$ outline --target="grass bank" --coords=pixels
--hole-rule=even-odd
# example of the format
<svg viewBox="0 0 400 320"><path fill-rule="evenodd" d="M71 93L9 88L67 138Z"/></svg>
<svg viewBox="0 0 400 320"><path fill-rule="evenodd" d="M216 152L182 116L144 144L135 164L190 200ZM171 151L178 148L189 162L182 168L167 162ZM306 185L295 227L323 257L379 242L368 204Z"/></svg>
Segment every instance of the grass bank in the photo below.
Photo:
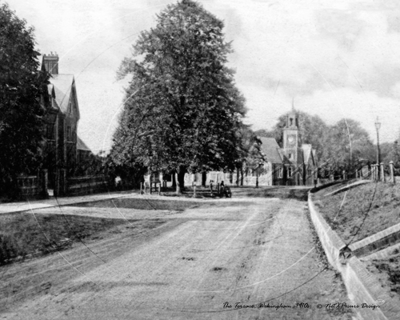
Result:
<svg viewBox="0 0 400 320"><path fill-rule="evenodd" d="M333 186L314 195L315 203L319 210L335 232L343 239L345 243L352 243L360 240L400 223L400 185L394 185L387 183L371 183L364 185L358 186L345 192L342 192L335 195L326 196L331 192L344 186ZM364 261L366 267L380 282L383 288L387 290L392 297L400 295L400 251L394 248L390 253L387 258Z"/></svg>
<svg viewBox="0 0 400 320"><path fill-rule="evenodd" d="M4 214L0 215L0 265L2 265L28 258L40 256L71 247L74 243L93 238L99 233L128 222L126 220L118 219L95 218L91 217L56 214L38 214L26 212L25 213L9 214Z"/></svg>
<svg viewBox="0 0 400 320"><path fill-rule="evenodd" d="M350 241L355 242L394 225L400 222L400 185L395 185L379 183L371 183L356 187L347 191L329 196L325 196L330 192L343 186L334 186L326 190L316 193L315 198L315 203L319 210L330 225L346 243Z"/></svg>

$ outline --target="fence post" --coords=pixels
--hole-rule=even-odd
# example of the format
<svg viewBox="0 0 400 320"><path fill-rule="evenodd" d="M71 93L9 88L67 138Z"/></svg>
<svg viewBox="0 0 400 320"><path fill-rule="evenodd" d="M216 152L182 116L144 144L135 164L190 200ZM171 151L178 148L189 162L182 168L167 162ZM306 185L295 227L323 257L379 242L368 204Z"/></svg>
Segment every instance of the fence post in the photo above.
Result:
<svg viewBox="0 0 400 320"><path fill-rule="evenodd" d="M384 182L385 182L385 177L384 168L384 164L382 161L380 165L381 173L381 181Z"/></svg>
<svg viewBox="0 0 400 320"><path fill-rule="evenodd" d="M58 197L59 195L59 188L60 190L59 181L59 172L58 168L55 172L54 183L54 189L53 193L55 197Z"/></svg>
<svg viewBox="0 0 400 320"><path fill-rule="evenodd" d="M61 169L61 182L62 194L63 196L67 195L68 186L67 185L67 174L66 169Z"/></svg>
<svg viewBox="0 0 400 320"><path fill-rule="evenodd" d="M149 194L152 194L153 182L153 173L150 173L150 179L149 179L150 181L149 186L150 184Z"/></svg>
<svg viewBox="0 0 400 320"><path fill-rule="evenodd" d="M393 160L392 162L391 160L389 164L390 168L390 179L393 184L395 184L394 166Z"/></svg>
<svg viewBox="0 0 400 320"><path fill-rule="evenodd" d="M40 179L39 182L41 185L41 191L42 195L44 198L48 198L49 197L48 190L48 170L46 169L42 169L40 173L41 173Z"/></svg>
<svg viewBox="0 0 400 320"><path fill-rule="evenodd" d="M374 182L376 179L376 166L377 165L373 164L371 166L371 177Z"/></svg>

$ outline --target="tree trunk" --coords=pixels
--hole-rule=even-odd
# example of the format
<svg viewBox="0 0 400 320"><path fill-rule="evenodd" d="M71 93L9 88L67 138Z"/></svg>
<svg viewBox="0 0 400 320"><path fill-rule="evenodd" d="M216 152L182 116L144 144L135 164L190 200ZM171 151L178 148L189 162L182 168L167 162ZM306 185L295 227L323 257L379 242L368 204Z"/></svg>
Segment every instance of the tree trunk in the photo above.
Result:
<svg viewBox="0 0 400 320"><path fill-rule="evenodd" d="M176 172L174 171L171 173L172 177L172 188L175 189L177 188L176 179Z"/></svg>
<svg viewBox="0 0 400 320"><path fill-rule="evenodd" d="M205 187L206 187L207 173L208 172L202 172L202 186Z"/></svg>
<svg viewBox="0 0 400 320"><path fill-rule="evenodd" d="M183 193L184 189L184 177L186 172L186 168L182 166L180 166L177 172L177 178L178 182L177 184L176 193L179 194Z"/></svg>

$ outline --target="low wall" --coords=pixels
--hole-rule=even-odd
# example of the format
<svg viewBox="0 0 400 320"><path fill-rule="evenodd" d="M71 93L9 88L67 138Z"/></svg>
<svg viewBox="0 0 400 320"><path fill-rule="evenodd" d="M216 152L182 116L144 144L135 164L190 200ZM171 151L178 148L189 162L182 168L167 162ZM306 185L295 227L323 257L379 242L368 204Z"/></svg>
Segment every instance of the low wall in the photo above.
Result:
<svg viewBox="0 0 400 320"><path fill-rule="evenodd" d="M308 202L311 218L322 245L326 253L329 262L336 270L341 271L342 265L339 259L340 254L340 250L344 248L345 244L339 236L332 229L325 220L315 207L314 203L312 201L312 196L309 192L308 198Z"/></svg>
<svg viewBox="0 0 400 320"><path fill-rule="evenodd" d="M311 219L313 223L324 250L330 263L335 269L341 273L344 282L350 299L354 304L360 306L355 310L362 319L380 319L378 320L398 319L400 310L395 301L387 293L383 291L380 284L377 279L370 274L357 257L353 256L346 261L343 255L343 250L346 246L340 237L332 229L318 211L312 201L312 194L309 192L308 201ZM351 254L351 252L346 251L345 254ZM377 306L374 310L372 306Z"/></svg>
<svg viewBox="0 0 400 320"><path fill-rule="evenodd" d="M40 192L40 185L37 176L22 176L17 178L19 188L20 188L22 198L23 197L32 197L37 196Z"/></svg>
<svg viewBox="0 0 400 320"><path fill-rule="evenodd" d="M48 182L44 182L43 179L47 179L47 175L43 174L39 177L40 176L21 176L17 178L17 182L20 190L20 195L22 199L39 198L46 197L47 195L47 190L44 190L44 185Z"/></svg>

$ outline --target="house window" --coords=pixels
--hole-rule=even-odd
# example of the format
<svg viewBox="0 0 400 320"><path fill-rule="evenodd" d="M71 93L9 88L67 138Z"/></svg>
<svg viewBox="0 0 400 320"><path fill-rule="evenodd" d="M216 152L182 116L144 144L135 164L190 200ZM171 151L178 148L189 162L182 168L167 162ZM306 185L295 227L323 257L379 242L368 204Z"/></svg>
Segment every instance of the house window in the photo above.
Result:
<svg viewBox="0 0 400 320"><path fill-rule="evenodd" d="M289 179L292 175L292 169L293 168L289 167L287 169L287 175Z"/></svg>
<svg viewBox="0 0 400 320"><path fill-rule="evenodd" d="M283 175L283 168L280 168L277 170L278 174L278 178L281 179L282 179Z"/></svg>
<svg viewBox="0 0 400 320"><path fill-rule="evenodd" d="M289 153L289 159L292 159L293 156L292 153Z"/></svg>
<svg viewBox="0 0 400 320"><path fill-rule="evenodd" d="M73 140L72 139L71 127L69 125L67 128L67 140L69 141Z"/></svg>
<svg viewBox="0 0 400 320"><path fill-rule="evenodd" d="M49 140L54 140L54 125L52 124L48 124L47 126L47 130L46 135Z"/></svg>

